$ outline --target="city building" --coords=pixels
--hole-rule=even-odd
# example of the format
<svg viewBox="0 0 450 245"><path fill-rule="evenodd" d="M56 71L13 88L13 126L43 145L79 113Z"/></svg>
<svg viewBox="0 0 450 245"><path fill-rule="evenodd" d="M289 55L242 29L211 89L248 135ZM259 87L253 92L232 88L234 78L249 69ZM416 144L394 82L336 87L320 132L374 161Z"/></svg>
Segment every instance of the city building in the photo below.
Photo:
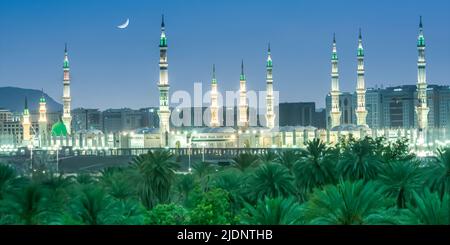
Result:
<svg viewBox="0 0 450 245"><path fill-rule="evenodd" d="M99 130L103 130L103 123L102 112L98 109L92 109L79 108L72 110L71 115L72 113L72 127L75 132L77 132L81 130L89 130L94 129Z"/></svg>

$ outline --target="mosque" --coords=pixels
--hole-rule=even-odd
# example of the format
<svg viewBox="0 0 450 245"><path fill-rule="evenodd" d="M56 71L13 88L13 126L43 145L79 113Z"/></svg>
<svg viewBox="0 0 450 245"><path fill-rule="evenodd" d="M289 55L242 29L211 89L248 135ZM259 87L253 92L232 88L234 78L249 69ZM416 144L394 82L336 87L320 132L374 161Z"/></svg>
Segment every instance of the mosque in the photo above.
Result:
<svg viewBox="0 0 450 245"><path fill-rule="evenodd" d="M159 128L146 128L115 134L105 134L98 130L84 130L72 133L71 126L71 119L70 69L67 48L66 44L63 67L63 112L59 121L54 124L48 133L46 102L44 97L40 98L39 117L39 130L32 134L29 112L26 102L22 117L23 136L22 145L40 148L50 148L54 146L63 146L77 148L163 148L280 148L303 147L307 141L317 138L330 144L336 143L339 138L351 136L358 138L369 136L375 137L383 136L389 139L396 139L400 137L405 137L418 144L426 145L429 140L428 119L427 92L425 50L425 43L423 31L422 19L420 19L418 41L417 39L418 59L417 103L416 110L418 127L413 129L400 128L372 129L367 126L366 121L367 113L366 106L365 89L364 51L361 30L359 32L357 51L357 82L356 86L357 104L355 113L357 118L356 125L351 124L345 125L341 124L339 77L337 43L333 35L331 62L331 109L330 113L331 127L326 129L309 126L295 126L279 127L276 122L276 103L274 95L272 70L273 66L270 44L267 51L266 72L266 85L264 126L256 126L249 123L249 107L247 93L247 85L244 70L244 63L241 64L240 87L238 92L237 119L237 125L231 126L222 125L223 120L218 101L218 93L219 84L216 78L214 65L211 83L210 121L208 127L199 127L187 129L183 127L171 127L170 120L172 115L169 100L169 92L170 88L167 56L168 46L163 15L161 25L161 33L159 45L160 54L158 87L159 91Z"/></svg>

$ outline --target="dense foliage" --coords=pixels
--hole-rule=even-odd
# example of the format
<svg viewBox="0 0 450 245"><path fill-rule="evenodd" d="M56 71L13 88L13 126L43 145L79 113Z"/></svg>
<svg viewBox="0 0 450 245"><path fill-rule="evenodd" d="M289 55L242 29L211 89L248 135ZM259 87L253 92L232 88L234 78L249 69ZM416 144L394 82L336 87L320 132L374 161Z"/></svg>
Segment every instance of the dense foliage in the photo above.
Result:
<svg viewBox="0 0 450 245"><path fill-rule="evenodd" d="M0 224L50 224L55 225L74 224L79 225L118 224L157 225L208 224L417 224L449 224L450 170L450 148L439 149L433 159L421 159L410 153L407 140L401 138L396 142L388 142L382 138L357 140L350 138L334 146L327 145L318 140L309 141L304 149L271 150L259 155L247 153L236 156L230 166L219 166L205 162L194 163L191 173L178 172L180 167L173 154L165 150L154 150L135 158L128 167L103 169L100 173L87 173L70 176L47 173L35 174L31 176L19 175L12 166L0 164Z"/></svg>

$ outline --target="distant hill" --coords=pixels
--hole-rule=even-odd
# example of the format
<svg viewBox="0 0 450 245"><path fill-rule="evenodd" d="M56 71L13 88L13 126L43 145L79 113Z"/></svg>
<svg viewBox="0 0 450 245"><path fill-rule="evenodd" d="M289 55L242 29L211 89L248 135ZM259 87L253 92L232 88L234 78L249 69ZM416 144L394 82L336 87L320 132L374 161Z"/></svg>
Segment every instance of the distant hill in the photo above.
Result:
<svg viewBox="0 0 450 245"><path fill-rule="evenodd" d="M30 111L37 111L39 106L39 100L42 95L42 91L33 89L26 89L14 87L0 87L0 108L5 108L10 110L14 112L19 112L23 111L24 107L24 101L26 96L28 100L28 106ZM46 94L44 92L44 97L46 98L47 110L50 112L62 111L62 105L57 102Z"/></svg>

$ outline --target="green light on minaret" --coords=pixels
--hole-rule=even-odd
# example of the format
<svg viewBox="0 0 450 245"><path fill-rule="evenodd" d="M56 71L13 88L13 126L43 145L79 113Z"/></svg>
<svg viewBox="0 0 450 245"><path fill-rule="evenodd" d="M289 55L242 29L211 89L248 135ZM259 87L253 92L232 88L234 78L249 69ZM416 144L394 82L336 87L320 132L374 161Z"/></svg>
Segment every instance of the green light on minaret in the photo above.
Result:
<svg viewBox="0 0 450 245"><path fill-rule="evenodd" d="M162 15L161 30L162 34L161 32L160 45L160 47L167 47L167 39L165 35L165 30L164 15Z"/></svg>
<svg viewBox="0 0 450 245"><path fill-rule="evenodd" d="M271 57L271 53L270 42L268 45L268 52L267 67L270 68L273 66L273 65Z"/></svg>
<svg viewBox="0 0 450 245"><path fill-rule="evenodd" d="M358 54L356 54L360 57L364 56L364 52L362 48L358 48Z"/></svg>
<svg viewBox="0 0 450 245"><path fill-rule="evenodd" d="M26 115L28 115L29 114L28 103L27 97L25 97L25 102L23 114Z"/></svg>
<svg viewBox="0 0 450 245"><path fill-rule="evenodd" d="M41 103L45 103L46 101L43 90L42 88L42 95L40 99L40 101Z"/></svg>
<svg viewBox="0 0 450 245"><path fill-rule="evenodd" d="M363 57L364 55L364 50L362 46L362 40L361 27L359 30L358 45L357 56L359 57Z"/></svg>
<svg viewBox="0 0 450 245"><path fill-rule="evenodd" d="M167 47L167 41L165 37L161 37L160 42L160 47Z"/></svg>
<svg viewBox="0 0 450 245"><path fill-rule="evenodd" d="M422 16L420 16L419 31L419 35L417 45L419 47L425 47L425 41L423 33L423 27L422 20Z"/></svg>
<svg viewBox="0 0 450 245"><path fill-rule="evenodd" d="M244 68L244 64L242 59L241 67L241 71L240 80L243 81L245 80Z"/></svg>
<svg viewBox="0 0 450 245"><path fill-rule="evenodd" d="M337 53L333 52L332 56L332 60L338 60L338 58Z"/></svg>
<svg viewBox="0 0 450 245"><path fill-rule="evenodd" d="M335 32L333 35L333 48L332 55L331 59L334 60L338 60L338 56L336 50L336 43Z"/></svg>
<svg viewBox="0 0 450 245"><path fill-rule="evenodd" d="M65 58L64 61L63 68L67 69L69 68L69 64L68 55L67 42L65 45L65 52L64 50L65 54Z"/></svg>
<svg viewBox="0 0 450 245"><path fill-rule="evenodd" d="M212 84L217 84L216 76L215 69L215 64L213 64L213 73L212 80Z"/></svg>

